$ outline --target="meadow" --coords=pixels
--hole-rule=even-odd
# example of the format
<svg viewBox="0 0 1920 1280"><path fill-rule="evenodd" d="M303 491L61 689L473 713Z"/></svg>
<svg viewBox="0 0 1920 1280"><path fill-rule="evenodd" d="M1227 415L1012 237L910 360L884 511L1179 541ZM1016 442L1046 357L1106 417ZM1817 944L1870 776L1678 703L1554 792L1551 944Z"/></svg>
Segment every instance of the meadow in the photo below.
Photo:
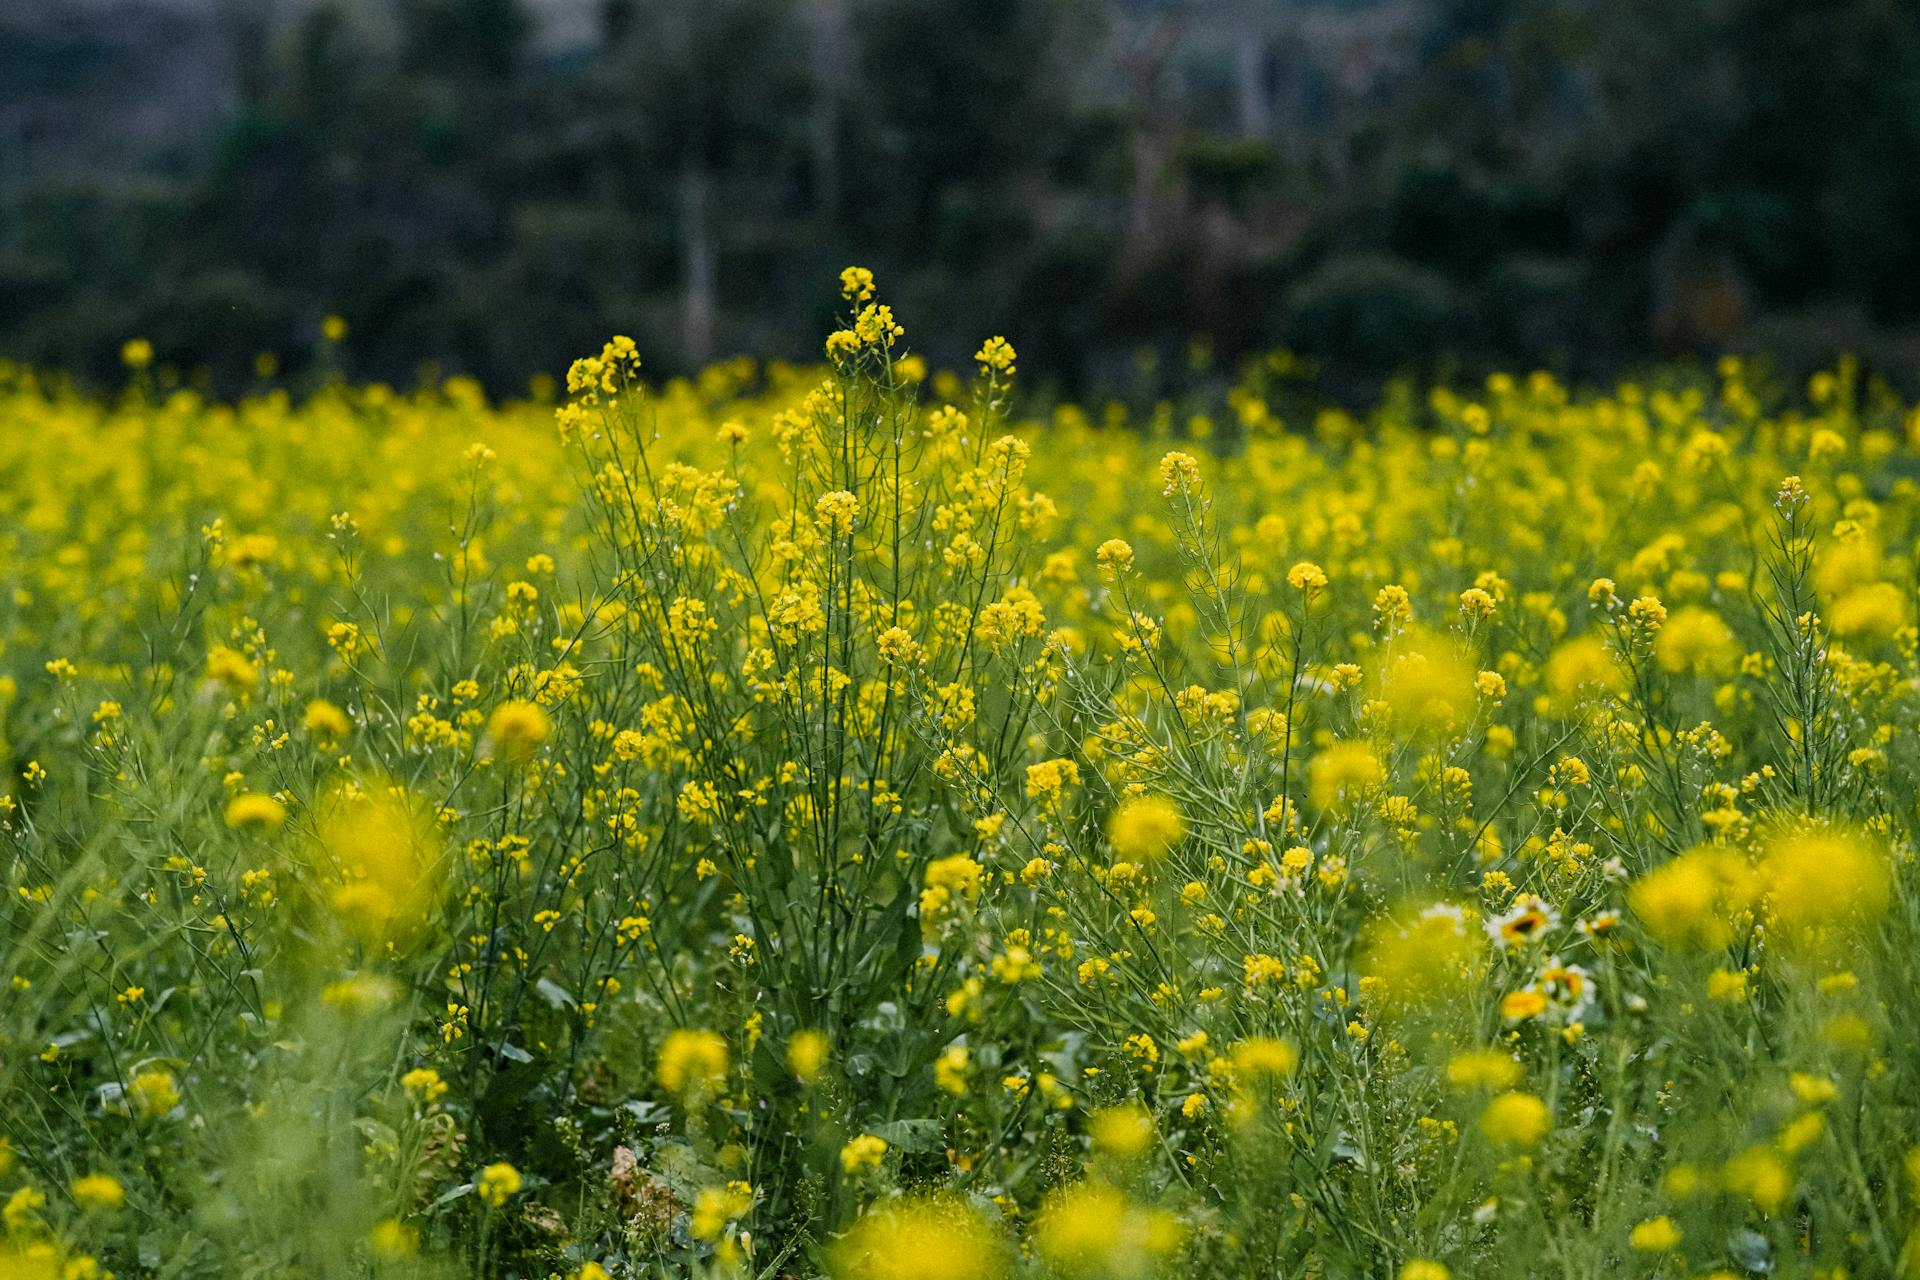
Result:
<svg viewBox="0 0 1920 1280"><path fill-rule="evenodd" d="M1016 335L984 340L971 370L929 371L866 271L845 272L845 319L812 369L733 362L659 385L625 338L577 361L548 397L498 405L457 379L412 392L343 383L219 402L178 385L129 342L125 388L103 396L21 368L0 369L0 1219L0 1277L715 1277L955 1280L1026 1277L1880 1277L1920 1274L1920 872L1915 871L1920 414L1849 364L1790 388L1735 360L1587 392L1535 375L1392 393L1367 415L1302 409L1285 356L1255 362L1214 409L1023 408Z"/></svg>

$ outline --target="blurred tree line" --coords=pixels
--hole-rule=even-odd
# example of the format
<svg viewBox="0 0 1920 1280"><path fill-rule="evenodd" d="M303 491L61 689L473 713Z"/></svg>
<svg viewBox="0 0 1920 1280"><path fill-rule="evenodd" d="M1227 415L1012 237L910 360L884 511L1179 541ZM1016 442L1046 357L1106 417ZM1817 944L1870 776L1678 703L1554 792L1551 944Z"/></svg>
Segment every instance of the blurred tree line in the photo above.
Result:
<svg viewBox="0 0 1920 1280"><path fill-rule="evenodd" d="M849 261L875 267L918 349L957 365L988 332L1012 336L1027 368L1080 390L1128 388L1163 371L1285 344L1317 359L1333 389L1359 394L1401 369L1443 376L1500 364L1597 377L1647 357L1764 348L1790 367L1852 348L1903 383L1920 373L1920 8L1900 0L590 0L571 40L550 37L566 0L129 0L62 7L10 0L0 10L0 353L104 375L121 340L136 333L230 388L251 378L260 352L299 362L330 312L353 326L344 354L356 375L410 381L423 359L510 392L622 330L666 373L732 353L810 359L833 304L832 273Z"/></svg>

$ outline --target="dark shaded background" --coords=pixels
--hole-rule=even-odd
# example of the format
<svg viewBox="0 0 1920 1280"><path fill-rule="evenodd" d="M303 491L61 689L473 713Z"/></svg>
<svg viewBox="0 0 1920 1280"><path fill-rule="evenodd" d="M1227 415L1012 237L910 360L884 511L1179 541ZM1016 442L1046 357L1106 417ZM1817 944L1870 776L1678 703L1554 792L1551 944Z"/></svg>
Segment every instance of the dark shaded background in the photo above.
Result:
<svg viewBox="0 0 1920 1280"><path fill-rule="evenodd" d="M1600 377L1649 358L1762 349L1793 373L1849 350L1910 387L1920 366L1920 7L1897 0L384 0L0 0L0 354L107 378L122 340L137 333L225 389L247 384L263 351L293 371L312 361L323 315L339 312L353 328L340 356L352 375L410 382L425 364L514 392L617 331L633 334L656 372L683 371L721 354L812 358L834 305L833 274L848 261L875 267L918 349L958 365L988 332L1013 337L1025 368L1079 394L1133 388L1191 364L1196 335L1218 363L1283 344L1317 357L1332 392L1361 395L1396 370L1448 377L1500 364Z"/></svg>

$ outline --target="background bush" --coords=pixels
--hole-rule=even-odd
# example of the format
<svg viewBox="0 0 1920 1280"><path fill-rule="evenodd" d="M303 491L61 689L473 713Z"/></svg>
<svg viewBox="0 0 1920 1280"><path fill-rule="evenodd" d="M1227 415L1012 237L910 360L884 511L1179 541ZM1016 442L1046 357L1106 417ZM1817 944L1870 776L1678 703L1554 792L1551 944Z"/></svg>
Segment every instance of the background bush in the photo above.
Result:
<svg viewBox="0 0 1920 1280"><path fill-rule="evenodd" d="M954 366L982 332L1018 331L1036 367L1065 392L1151 396L1213 373L1181 358L1197 334L1225 361L1290 341L1326 363L1335 393L1358 404L1390 373L1542 366L1573 377L1607 377L1650 356L1751 351L1787 326L1845 335L1878 369L1911 386L1920 256L1920 14L1880 0L1686 0L1283 0L278 0L76 0L52 6L7 0L0 26L0 354L106 377L124 337L151 334L163 359L204 368L228 391L247 385L260 351L303 369L324 315L349 319L353 372L407 384L425 363L511 393L613 330L635 334L660 370L689 373L720 354L802 357L824 317L809 286L849 260L873 262L916 316L921 351ZM1824 364L1835 342L1768 347L1798 377ZM1140 349L1160 356L1153 380L1136 376Z"/></svg>

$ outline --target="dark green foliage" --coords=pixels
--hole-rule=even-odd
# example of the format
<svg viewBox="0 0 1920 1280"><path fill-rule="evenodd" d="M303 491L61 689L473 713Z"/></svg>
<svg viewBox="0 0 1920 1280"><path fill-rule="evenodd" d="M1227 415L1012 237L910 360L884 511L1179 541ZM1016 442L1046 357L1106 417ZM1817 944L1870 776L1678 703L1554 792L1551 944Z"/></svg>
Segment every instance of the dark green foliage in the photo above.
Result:
<svg viewBox="0 0 1920 1280"><path fill-rule="evenodd" d="M1792 373L1801 332L1844 331L1885 374L1912 383L1920 301L1920 10L1882 0L1443 0L1018 0L611 0L581 9L571 38L540 0L160 4L142 0L57 23L41 5L0 3L0 353L110 375L120 341L147 332L162 355L233 388L269 350L292 372L308 366L323 315L347 316L349 372L407 382L423 359L510 393L616 330L634 334L656 372L684 371L732 351L804 360L822 320L812 285L850 260L873 266L920 325L916 347L951 365L996 331L1077 390L1138 392L1135 353L1207 335L1221 364L1285 341L1323 358L1337 394L1363 394L1389 374L1535 364L1595 377L1650 355L1748 349L1778 337Z"/></svg>

